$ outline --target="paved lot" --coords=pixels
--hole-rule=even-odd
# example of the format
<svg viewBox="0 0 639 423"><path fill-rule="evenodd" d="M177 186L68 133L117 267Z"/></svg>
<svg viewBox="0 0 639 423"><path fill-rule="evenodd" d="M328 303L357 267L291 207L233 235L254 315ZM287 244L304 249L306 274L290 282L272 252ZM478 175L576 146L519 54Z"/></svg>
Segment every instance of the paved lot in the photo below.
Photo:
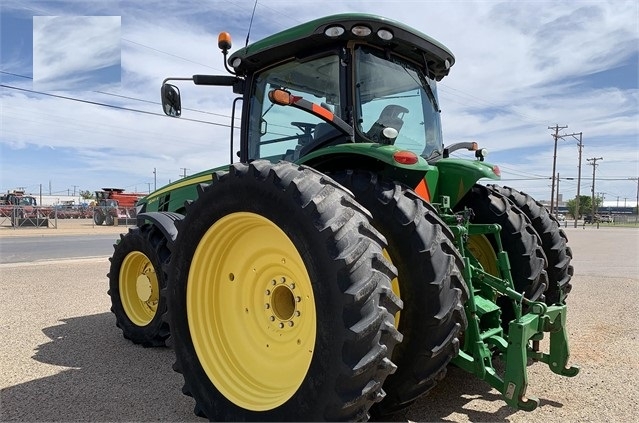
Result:
<svg viewBox="0 0 639 423"><path fill-rule="evenodd" d="M134 345L123 339L110 311L106 279L109 263L107 257L40 263L0 264L0 396L0 421L204 421L193 414L193 400L181 394L181 376L171 370L174 355L170 349L146 349ZM451 369L448 376L430 396L421 399L405 413L392 417L396 420L431 421L511 421L515 422L596 421L631 422L639 418L635 402L639 396L639 326L636 309L639 302L639 229L588 228L566 229L574 255L575 276L568 320L571 343L572 362L581 366L581 372L575 379L557 377L541 364L531 365L529 395L540 396L541 406L531 413L517 412L508 408L488 386L457 369Z"/></svg>

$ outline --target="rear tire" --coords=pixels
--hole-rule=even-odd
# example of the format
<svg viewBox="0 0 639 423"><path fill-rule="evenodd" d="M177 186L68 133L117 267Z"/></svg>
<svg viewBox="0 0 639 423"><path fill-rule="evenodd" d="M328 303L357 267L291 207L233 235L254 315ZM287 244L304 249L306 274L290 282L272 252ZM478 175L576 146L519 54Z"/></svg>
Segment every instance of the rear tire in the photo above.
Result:
<svg viewBox="0 0 639 423"><path fill-rule="evenodd" d="M425 202L412 191L397 183L381 179L374 173L363 171L349 171L330 175L337 181L343 184L353 192L357 201L369 210L373 216L373 224L386 238L388 243L387 252L398 271L397 285L393 288L403 301L404 307L396 319L396 325L403 336L403 342L394 349L392 360L399 368L385 381L384 388L387 396L372 409L373 415L386 415L407 407L417 398L431 389L445 377L447 364L458 354L460 346L459 335L466 327L466 317L463 306L469 294L461 275L463 262L452 241L452 233L440 219L431 205Z"/></svg>
<svg viewBox="0 0 639 423"><path fill-rule="evenodd" d="M510 264L512 277L515 289L529 299L543 301L548 282L546 270L546 259L536 232L522 210L517 207L507 198L503 195L482 185L475 185L455 207L455 211L460 211L467 207L473 210L474 215L471 219L471 223L496 224L501 225L500 237L503 249L507 252ZM496 300L502 309L502 328L507 329L509 323L515 316L512 304L507 297L501 297ZM496 252L496 243L493 236L486 236ZM481 263L485 267L490 266L490 263Z"/></svg>
<svg viewBox="0 0 639 423"><path fill-rule="evenodd" d="M140 228L133 228L125 235L121 235L121 240L115 247L108 276L109 280L109 293L112 303L111 311L115 314L116 324L122 331L124 337L145 347L165 346L165 342L169 335L169 329L165 314L167 310L166 299L162 293L166 287L165 276L161 267L171 259L165 236L158 228L150 224L146 224Z"/></svg>
<svg viewBox="0 0 639 423"><path fill-rule="evenodd" d="M573 256L571 249L567 245L568 240L558 221L548 211L543 205L535 200L529 195L509 187L503 187L496 185L488 185L488 188L508 198L526 214L540 238L543 249L548 261L547 269L549 285L545 295L547 304L564 303L567 296L572 288L571 279L574 273L574 267L570 264Z"/></svg>
<svg viewBox="0 0 639 423"><path fill-rule="evenodd" d="M172 344L176 354L175 369L184 375L184 393L195 398L195 413L216 421L246 420L255 421L366 420L370 406L384 396L381 387L385 379L395 368L389 358L395 345L402 338L393 325L393 313L399 309L399 301L392 292L390 282L395 272L382 256L383 239L368 222L366 211L345 191L331 180L311 169L284 162L255 161L249 164L234 164L228 173L214 173L211 184L199 186L199 198L187 207L186 217L179 225L170 265L169 300Z"/></svg>

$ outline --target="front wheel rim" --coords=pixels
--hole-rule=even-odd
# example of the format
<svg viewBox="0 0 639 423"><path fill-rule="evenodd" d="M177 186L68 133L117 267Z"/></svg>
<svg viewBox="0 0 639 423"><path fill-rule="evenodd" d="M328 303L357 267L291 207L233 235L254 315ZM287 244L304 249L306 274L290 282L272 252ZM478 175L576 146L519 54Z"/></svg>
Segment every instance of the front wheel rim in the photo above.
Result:
<svg viewBox="0 0 639 423"><path fill-rule="evenodd" d="M191 338L201 366L215 387L229 400L239 406L252 411L266 411L280 406L295 394L306 377L314 352L316 336L316 312L312 285L305 265L297 249L288 236L273 222L259 215L246 212L237 212L225 216L208 229L198 244L190 266L186 296L187 316Z"/></svg>
<svg viewBox="0 0 639 423"><path fill-rule="evenodd" d="M139 251L132 251L124 258L119 275L119 286L121 302L126 315L134 324L141 327L147 325L152 321L156 314L159 300L159 286L157 276L155 269L150 260L145 254Z"/></svg>
<svg viewBox="0 0 639 423"><path fill-rule="evenodd" d="M482 234L477 235L473 235L468 238L467 248L486 272L494 276L499 277L500 275L498 264L497 256L493 247L488 238Z"/></svg>

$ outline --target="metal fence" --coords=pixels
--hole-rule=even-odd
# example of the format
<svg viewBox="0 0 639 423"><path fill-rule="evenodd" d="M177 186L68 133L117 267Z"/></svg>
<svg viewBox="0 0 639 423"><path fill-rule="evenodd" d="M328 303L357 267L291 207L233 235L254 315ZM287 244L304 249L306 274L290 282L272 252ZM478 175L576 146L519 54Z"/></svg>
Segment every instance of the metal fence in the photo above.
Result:
<svg viewBox="0 0 639 423"><path fill-rule="evenodd" d="M97 206L32 206L0 205L0 227L10 227L17 228L26 227L49 228L57 228L59 220L74 219L90 219L94 226L132 225L136 223L136 212L135 208Z"/></svg>
<svg viewBox="0 0 639 423"><path fill-rule="evenodd" d="M15 228L20 227L50 227L51 223L49 216L51 209L50 207L20 206L7 205L2 205L0 208L0 226L10 226Z"/></svg>

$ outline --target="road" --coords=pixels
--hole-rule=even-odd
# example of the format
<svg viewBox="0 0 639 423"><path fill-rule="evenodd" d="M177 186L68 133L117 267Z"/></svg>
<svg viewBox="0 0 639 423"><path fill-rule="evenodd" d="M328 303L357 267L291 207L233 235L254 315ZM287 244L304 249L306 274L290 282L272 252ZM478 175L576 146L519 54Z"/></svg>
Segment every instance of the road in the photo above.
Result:
<svg viewBox="0 0 639 423"><path fill-rule="evenodd" d="M0 264L0 397L0 421L115 421L204 421L193 414L194 401L181 393L182 377L170 369L174 359L172 350L165 348L142 348L124 340L111 312L105 275L110 267L105 257L47 262ZM422 397L406 411L388 418L395 421L475 421L528 422L637 421L636 400L639 396L639 323L635 309L639 299L639 229L589 228L566 229L574 255L575 275L569 301L568 327L571 346L571 363L580 365L581 373L572 379L558 377L540 362L529 366L529 394L540 397L540 407L531 413L509 409L489 385L451 366L447 377L426 397Z"/></svg>
<svg viewBox="0 0 639 423"><path fill-rule="evenodd" d="M114 242L119 239L117 234L92 234L90 235L75 235L43 237L39 236L6 237L0 239L0 263L38 262L36 261L89 257L107 257L112 254Z"/></svg>

